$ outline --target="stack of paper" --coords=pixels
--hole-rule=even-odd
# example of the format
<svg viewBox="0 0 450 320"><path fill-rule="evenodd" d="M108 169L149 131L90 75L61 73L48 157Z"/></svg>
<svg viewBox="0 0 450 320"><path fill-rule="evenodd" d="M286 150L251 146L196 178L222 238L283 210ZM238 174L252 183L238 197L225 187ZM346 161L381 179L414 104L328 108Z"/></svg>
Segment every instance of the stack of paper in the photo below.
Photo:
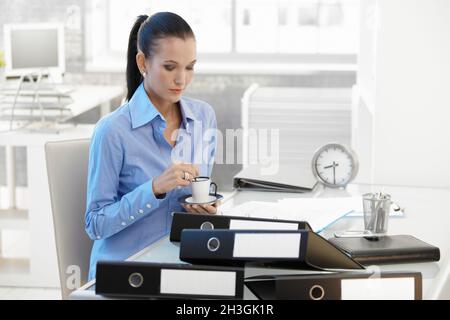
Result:
<svg viewBox="0 0 450 320"><path fill-rule="evenodd" d="M360 195L359 197L333 198L288 198L282 199L277 202L272 202L250 201L234 207L222 209L222 214L227 215L254 217L283 220L307 221L311 226L315 232L320 232L341 218L352 212L362 212L362 199Z"/></svg>

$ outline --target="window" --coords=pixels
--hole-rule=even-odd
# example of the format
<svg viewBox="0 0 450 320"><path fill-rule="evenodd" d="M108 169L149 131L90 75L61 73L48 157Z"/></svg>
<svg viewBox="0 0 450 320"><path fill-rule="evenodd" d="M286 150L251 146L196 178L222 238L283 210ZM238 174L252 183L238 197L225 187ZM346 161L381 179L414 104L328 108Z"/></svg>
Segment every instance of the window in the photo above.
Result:
<svg viewBox="0 0 450 320"><path fill-rule="evenodd" d="M358 45L359 5L357 0L196 0L188 2L181 0L95 0L87 2L86 37L86 53L89 65L93 67L104 67L108 69L124 69L128 35L137 15L145 13L150 14L160 11L173 11L187 20L196 35L199 62L236 63L278 63L282 61L293 63L356 63L356 56Z"/></svg>

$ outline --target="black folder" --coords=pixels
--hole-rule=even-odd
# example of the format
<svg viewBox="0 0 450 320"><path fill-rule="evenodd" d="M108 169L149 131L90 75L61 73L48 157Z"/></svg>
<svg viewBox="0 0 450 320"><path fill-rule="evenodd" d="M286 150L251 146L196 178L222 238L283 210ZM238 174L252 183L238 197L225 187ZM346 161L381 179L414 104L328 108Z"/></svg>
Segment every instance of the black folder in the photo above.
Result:
<svg viewBox="0 0 450 320"><path fill-rule="evenodd" d="M242 266L248 263L262 264L268 266L294 268L302 268L326 270L331 269L364 269L361 265L331 244L325 239L311 231L303 230L292 231L288 230L202 230L184 229L181 234L180 251L180 260L192 263L205 264L232 265Z"/></svg>
<svg viewBox="0 0 450 320"><path fill-rule="evenodd" d="M233 187L238 190L247 190L264 191L298 193L302 193L311 191L316 183L317 182L313 175L310 167L310 163L304 163L293 165L286 165L280 166L276 172L270 173L265 173L264 166L258 165L252 165L242 170L233 177Z"/></svg>
<svg viewBox="0 0 450 320"><path fill-rule="evenodd" d="M245 286L258 298L264 300L273 300L277 299L288 300L339 300L343 299L358 300L388 299L403 300L422 300L422 276L420 272L383 272L378 274L372 273L367 273L343 272L345 273L292 275L273 275L249 277L245 279Z"/></svg>
<svg viewBox="0 0 450 320"><path fill-rule="evenodd" d="M354 259L364 265L377 264L400 263L409 263L435 261L439 261L440 257L440 252L439 248L429 244L410 235L393 235L391 236L384 236L376 238L353 237L345 238L333 238L327 239L332 243L341 249Z"/></svg>
<svg viewBox="0 0 450 320"><path fill-rule="evenodd" d="M179 263L158 263L127 261L99 261L97 264L95 294L110 296L169 298L187 298L191 299L198 298L221 299L242 299L243 291L244 269L235 267L226 267L196 266Z"/></svg>
<svg viewBox="0 0 450 320"><path fill-rule="evenodd" d="M220 215L200 214L189 214L181 212L174 212L171 228L170 237L170 241L175 242L179 242L181 237L181 233L183 229L199 229L203 230L220 229L242 229L241 225L248 225L244 222L252 223L255 230L259 223L262 226L258 229L268 229L267 224L275 223L281 227L285 227L287 226L292 227L292 230L312 230L311 226L306 221L280 220L259 218L241 217Z"/></svg>
<svg viewBox="0 0 450 320"><path fill-rule="evenodd" d="M233 187L238 190L261 191L287 192L290 193L301 193L310 192L313 188L308 188L290 185L268 181L253 179L236 177L233 181Z"/></svg>

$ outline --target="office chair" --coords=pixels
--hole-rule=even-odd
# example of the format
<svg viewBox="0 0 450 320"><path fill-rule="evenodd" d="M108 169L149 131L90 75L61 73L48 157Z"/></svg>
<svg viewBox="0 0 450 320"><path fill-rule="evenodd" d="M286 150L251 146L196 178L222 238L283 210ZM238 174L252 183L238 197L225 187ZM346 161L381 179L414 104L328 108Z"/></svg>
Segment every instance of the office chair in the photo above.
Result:
<svg viewBox="0 0 450 320"><path fill-rule="evenodd" d="M51 200L56 243L62 298L66 300L71 292L86 283L88 277L90 254L92 243L85 231L84 215L86 206L86 195L88 160L90 140L86 139L52 142L46 143L45 147L47 170Z"/></svg>

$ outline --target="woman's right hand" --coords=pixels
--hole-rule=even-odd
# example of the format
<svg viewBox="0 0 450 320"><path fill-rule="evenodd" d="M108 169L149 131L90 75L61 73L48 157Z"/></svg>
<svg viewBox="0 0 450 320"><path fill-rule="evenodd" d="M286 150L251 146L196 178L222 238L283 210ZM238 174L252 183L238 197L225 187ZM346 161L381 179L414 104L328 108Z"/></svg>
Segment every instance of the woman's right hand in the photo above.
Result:
<svg viewBox="0 0 450 320"><path fill-rule="evenodd" d="M164 194L173 189L179 186L184 187L189 185L191 179L198 176L199 172L198 167L192 164L186 163L175 163L163 172L161 175L154 178L152 186L153 188L153 192L156 196ZM188 176L188 180L183 179Z"/></svg>

